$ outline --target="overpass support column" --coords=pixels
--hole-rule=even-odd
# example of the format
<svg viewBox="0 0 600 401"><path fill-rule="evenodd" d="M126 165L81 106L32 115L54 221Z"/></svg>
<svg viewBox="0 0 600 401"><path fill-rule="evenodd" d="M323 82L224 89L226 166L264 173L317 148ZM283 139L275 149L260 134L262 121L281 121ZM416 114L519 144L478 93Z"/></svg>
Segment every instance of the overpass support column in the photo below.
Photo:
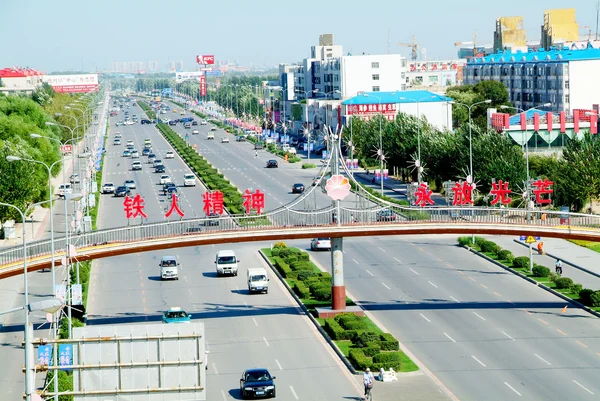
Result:
<svg viewBox="0 0 600 401"><path fill-rule="evenodd" d="M332 311L341 311L346 309L346 299L343 268L343 237L331 237L332 283Z"/></svg>

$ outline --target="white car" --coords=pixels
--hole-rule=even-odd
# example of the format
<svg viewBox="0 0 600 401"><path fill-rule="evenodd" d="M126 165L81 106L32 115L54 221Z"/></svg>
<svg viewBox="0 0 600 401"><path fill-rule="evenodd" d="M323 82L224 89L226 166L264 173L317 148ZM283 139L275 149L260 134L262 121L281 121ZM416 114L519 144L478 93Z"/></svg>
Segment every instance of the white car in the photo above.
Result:
<svg viewBox="0 0 600 401"><path fill-rule="evenodd" d="M72 194L73 192L72 185L70 184L61 184L58 188L58 192L57 190L58 195L64 197L66 193L67 194Z"/></svg>
<svg viewBox="0 0 600 401"><path fill-rule="evenodd" d="M170 176L168 175L161 175L160 180L160 185L163 185L167 183L172 183L172 180Z"/></svg>
<svg viewBox="0 0 600 401"><path fill-rule="evenodd" d="M105 194L113 194L115 190L115 186L114 183L110 182L106 183L102 186L102 193Z"/></svg>
<svg viewBox="0 0 600 401"><path fill-rule="evenodd" d="M142 163L140 161L136 161L132 163L132 171L138 170L142 170Z"/></svg>
<svg viewBox="0 0 600 401"><path fill-rule="evenodd" d="M193 129L192 134L195 135L199 134L199 131L198 130L194 130Z"/></svg>
<svg viewBox="0 0 600 401"><path fill-rule="evenodd" d="M184 174L184 186L196 186L196 178L194 174L187 173L189 174Z"/></svg>
<svg viewBox="0 0 600 401"><path fill-rule="evenodd" d="M229 137L224 137L221 139L221 143L229 143L230 141L229 142Z"/></svg>
<svg viewBox="0 0 600 401"><path fill-rule="evenodd" d="M170 151L167 151L165 155L165 159L173 159L174 157L174 152Z"/></svg>
<svg viewBox="0 0 600 401"><path fill-rule="evenodd" d="M131 158L139 158L140 156L138 151L137 150L133 150L131 153Z"/></svg>
<svg viewBox="0 0 600 401"><path fill-rule="evenodd" d="M127 140L126 145L127 146L134 146L134 141L132 140Z"/></svg>
<svg viewBox="0 0 600 401"><path fill-rule="evenodd" d="M310 247L312 251L323 250L331 250L331 242L330 238L313 238L311 241Z"/></svg>
<svg viewBox="0 0 600 401"><path fill-rule="evenodd" d="M202 120L200 123L200 125L207 125L207 121L206 120Z"/></svg>
<svg viewBox="0 0 600 401"><path fill-rule="evenodd" d="M297 151L295 147L290 147L289 149L288 147L287 153L295 155L297 154Z"/></svg>
<svg viewBox="0 0 600 401"><path fill-rule="evenodd" d="M125 180L124 185L125 186L130 189L136 189L136 184L134 180Z"/></svg>

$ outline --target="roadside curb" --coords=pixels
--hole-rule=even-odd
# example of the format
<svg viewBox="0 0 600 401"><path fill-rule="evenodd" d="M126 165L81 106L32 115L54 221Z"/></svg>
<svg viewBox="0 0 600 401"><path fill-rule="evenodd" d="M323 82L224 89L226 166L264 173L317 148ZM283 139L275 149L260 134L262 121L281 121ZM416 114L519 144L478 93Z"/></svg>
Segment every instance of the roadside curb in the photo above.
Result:
<svg viewBox="0 0 600 401"><path fill-rule="evenodd" d="M481 257L490 262L516 275L537 286L579 308L584 310L589 313L595 316L600 318L600 313L588 307L577 301L572 299L557 291L525 275L510 268L480 252L477 251L465 245L464 248L476 255Z"/></svg>
<svg viewBox="0 0 600 401"><path fill-rule="evenodd" d="M300 307L306 316L308 316L311 321L327 342L353 375L357 375L359 374L335 343L309 311L307 307L302 303L300 299L286 281L272 264L267 256L259 249L259 253L270 268L282 283Z"/></svg>
<svg viewBox="0 0 600 401"><path fill-rule="evenodd" d="M550 253L546 252L546 255L552 258L561 260L561 261L570 266L582 271L586 273L594 276L600 278L600 274L597 273L578 265L568 261ZM529 246L516 239L513 239L514 242L523 246L527 247Z"/></svg>

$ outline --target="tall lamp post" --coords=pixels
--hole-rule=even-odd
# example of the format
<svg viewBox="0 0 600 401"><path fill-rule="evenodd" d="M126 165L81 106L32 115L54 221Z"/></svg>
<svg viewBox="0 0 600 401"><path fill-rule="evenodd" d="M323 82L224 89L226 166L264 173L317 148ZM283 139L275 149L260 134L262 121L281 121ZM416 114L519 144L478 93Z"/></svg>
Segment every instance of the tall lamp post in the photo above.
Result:
<svg viewBox="0 0 600 401"><path fill-rule="evenodd" d="M309 118L308 107L309 107L308 98L307 94L316 92L316 90L312 90L308 91L298 91L298 93L304 93L305 97L305 118L306 128L305 126L307 137L307 150L308 148L307 157L307 163L310 163L310 151L311 153L310 144L310 125L308 119Z"/></svg>
<svg viewBox="0 0 600 401"><path fill-rule="evenodd" d="M383 178L383 160L384 156L383 152L382 133L382 121L384 117L383 113L380 113L379 135L380 143L379 149L380 169L380 189L382 197L384 193ZM381 97L370 93L365 93L364 96L367 97L376 97L378 101L377 105L381 105Z"/></svg>

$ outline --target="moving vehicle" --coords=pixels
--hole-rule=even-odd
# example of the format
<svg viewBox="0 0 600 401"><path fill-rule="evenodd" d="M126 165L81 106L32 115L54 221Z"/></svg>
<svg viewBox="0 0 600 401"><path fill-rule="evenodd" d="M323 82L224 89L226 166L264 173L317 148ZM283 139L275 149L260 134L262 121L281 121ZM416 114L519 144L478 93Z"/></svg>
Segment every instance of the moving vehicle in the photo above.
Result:
<svg viewBox="0 0 600 401"><path fill-rule="evenodd" d="M168 279L173 279L178 280L178 269L179 263L175 256L164 256L159 264L161 280Z"/></svg>
<svg viewBox="0 0 600 401"><path fill-rule="evenodd" d="M210 226L208 227L215 226L219 226L219 217L221 216L213 212L212 212L206 216L209 219L204 222L204 226Z"/></svg>
<svg viewBox="0 0 600 401"><path fill-rule="evenodd" d="M184 128L186 129L190 129L191 127L191 123L184 123Z"/></svg>
<svg viewBox="0 0 600 401"><path fill-rule="evenodd" d="M221 142L222 143L228 143L230 142L228 137L222 137Z"/></svg>
<svg viewBox="0 0 600 401"><path fill-rule="evenodd" d="M314 238L311 240L311 244L310 246L312 251L323 250L331 250L331 239L329 238Z"/></svg>
<svg viewBox="0 0 600 401"><path fill-rule="evenodd" d="M119 132L116 133L114 138L117 139L122 139L122 134Z"/></svg>
<svg viewBox="0 0 600 401"><path fill-rule="evenodd" d="M207 121L206 120L202 120L200 124L201 125L207 125Z"/></svg>
<svg viewBox="0 0 600 401"><path fill-rule="evenodd" d="M381 209L383 210L378 211L376 215L376 220L377 222L388 221L395 221L396 219L396 215L392 210L388 209Z"/></svg>
<svg viewBox="0 0 600 401"><path fill-rule="evenodd" d="M257 292L261 292L268 293L268 289L269 281L267 274L266 268L248 268L247 271L247 279L248 289L250 293Z"/></svg>
<svg viewBox="0 0 600 401"><path fill-rule="evenodd" d="M114 139L113 144L114 145L121 145L121 140L119 139Z"/></svg>
<svg viewBox="0 0 600 401"><path fill-rule="evenodd" d="M171 199L173 195L178 193L177 187L175 186L171 186L173 187L168 187L166 195L168 199Z"/></svg>
<svg viewBox="0 0 600 401"><path fill-rule="evenodd" d="M140 156L138 150L133 149L135 150L131 151L131 158L139 158Z"/></svg>
<svg viewBox="0 0 600 401"><path fill-rule="evenodd" d="M277 377L271 376L268 370L263 368L256 368L254 369L249 369L243 372L240 379L240 392L243 399L249 398L266 397L276 398L276 387L274 381Z"/></svg>
<svg viewBox="0 0 600 401"><path fill-rule="evenodd" d="M70 177L70 182L71 184L80 183L80 178L78 174L72 174Z"/></svg>
<svg viewBox="0 0 600 401"><path fill-rule="evenodd" d="M167 324L174 323L190 323L190 320L193 315L189 315L179 307L173 307L164 313L162 318L162 322Z"/></svg>
<svg viewBox="0 0 600 401"><path fill-rule="evenodd" d="M196 178L194 174L188 173L189 174L184 174L184 185L185 187L190 186L196 186Z"/></svg>
<svg viewBox="0 0 600 401"><path fill-rule="evenodd" d="M173 159L174 157L174 152L170 151L167 151L165 155L165 159Z"/></svg>
<svg viewBox="0 0 600 401"><path fill-rule="evenodd" d="M154 167L155 169L155 173L165 173L166 170L164 165L163 164L159 164Z"/></svg>
<svg viewBox="0 0 600 401"><path fill-rule="evenodd" d="M134 141L132 140L127 140L126 145L129 146L134 146Z"/></svg>
<svg viewBox="0 0 600 401"><path fill-rule="evenodd" d="M197 126L198 124L198 122L194 120L192 122L192 126Z"/></svg>
<svg viewBox="0 0 600 401"><path fill-rule="evenodd" d="M292 187L292 193L303 193L305 189L304 185L301 183L294 183Z"/></svg>
<svg viewBox="0 0 600 401"><path fill-rule="evenodd" d="M276 160L270 159L272 160L268 160L266 164L266 168L278 168L278 162Z"/></svg>
<svg viewBox="0 0 600 401"><path fill-rule="evenodd" d="M209 132L208 134L207 132L207 140L214 140L215 138L215 136L213 132Z"/></svg>
<svg viewBox="0 0 600 401"><path fill-rule="evenodd" d="M155 161L156 157L157 156L153 153L149 153L151 154L148 154L148 161L149 163L153 163Z"/></svg>
<svg viewBox="0 0 600 401"><path fill-rule="evenodd" d="M102 186L102 193L105 194L113 194L115 191L115 187L114 183L110 182L106 183Z"/></svg>
<svg viewBox="0 0 600 401"><path fill-rule="evenodd" d="M288 154L296 155L297 153L297 151L295 147L289 147L287 151Z"/></svg>
<svg viewBox="0 0 600 401"><path fill-rule="evenodd" d="M64 195L67 194L72 194L73 192L72 185L70 184L61 184L58 188L58 195L62 197L66 196Z"/></svg>
<svg viewBox="0 0 600 401"><path fill-rule="evenodd" d="M124 150L122 156L125 157L130 157L131 155L131 151L127 150Z"/></svg>
<svg viewBox="0 0 600 401"><path fill-rule="evenodd" d="M145 139L144 142L144 147L151 147L151 140L149 139Z"/></svg>
<svg viewBox="0 0 600 401"><path fill-rule="evenodd" d="M164 184L163 185L163 194L167 196L168 188L172 187L176 187L176 184L172 182L168 182Z"/></svg>
<svg viewBox="0 0 600 401"><path fill-rule="evenodd" d="M132 168L131 166L132 171L141 170L142 170L142 163L139 161L134 161L132 164Z"/></svg>
<svg viewBox="0 0 600 401"><path fill-rule="evenodd" d="M256 142L254 145L254 149L257 150L261 150L263 149L263 145L262 142Z"/></svg>
<svg viewBox="0 0 600 401"><path fill-rule="evenodd" d="M153 163L153 167L156 167L157 165L161 165L163 164L162 160L158 159L156 159L151 163Z"/></svg>
<svg viewBox="0 0 600 401"><path fill-rule="evenodd" d="M120 186L115 189L114 194L115 197L124 197L130 195L131 193L130 189L126 186Z"/></svg>
<svg viewBox="0 0 600 401"><path fill-rule="evenodd" d="M199 133L199 131L197 130L193 130L192 133L194 135L198 135Z"/></svg>
<svg viewBox="0 0 600 401"><path fill-rule="evenodd" d="M136 184L134 180L132 179L127 179L129 180L125 180L123 185L130 189L136 189Z"/></svg>
<svg viewBox="0 0 600 401"><path fill-rule="evenodd" d="M238 272L238 263L240 262L236 257L234 251L230 250L222 250L217 252L215 261L217 276L226 275L230 275L237 276Z"/></svg>
<svg viewBox="0 0 600 401"><path fill-rule="evenodd" d="M163 185L169 182L172 182L172 180L170 176L168 175L161 175L160 180L160 185Z"/></svg>
<svg viewBox="0 0 600 401"><path fill-rule="evenodd" d="M150 154L151 150L150 148L144 148L142 152L143 157L144 156L148 156Z"/></svg>
<svg viewBox="0 0 600 401"><path fill-rule="evenodd" d="M245 137L240 135L241 136L237 136L236 139L237 142L245 142L246 140L246 138Z"/></svg>

